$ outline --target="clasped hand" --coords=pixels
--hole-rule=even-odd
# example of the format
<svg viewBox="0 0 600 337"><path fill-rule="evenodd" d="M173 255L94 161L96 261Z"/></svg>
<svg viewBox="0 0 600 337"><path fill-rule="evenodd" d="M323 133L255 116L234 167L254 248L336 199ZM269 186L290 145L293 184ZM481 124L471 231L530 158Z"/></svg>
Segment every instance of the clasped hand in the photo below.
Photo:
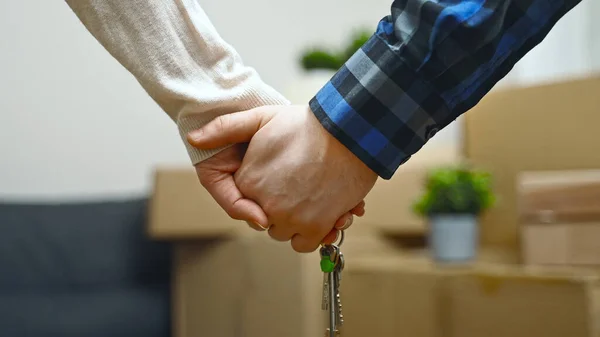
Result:
<svg viewBox="0 0 600 337"><path fill-rule="evenodd" d="M188 140L195 148L210 149L234 145L195 166L201 183L231 218L247 221L256 230L267 229L272 238L279 241L291 241L292 248L299 252L313 252L322 243L335 241L336 229L346 228L351 224L353 214L361 217L364 213L364 198L376 183L377 175L325 130L307 106L266 106L226 115L217 118L200 129L188 134Z"/></svg>

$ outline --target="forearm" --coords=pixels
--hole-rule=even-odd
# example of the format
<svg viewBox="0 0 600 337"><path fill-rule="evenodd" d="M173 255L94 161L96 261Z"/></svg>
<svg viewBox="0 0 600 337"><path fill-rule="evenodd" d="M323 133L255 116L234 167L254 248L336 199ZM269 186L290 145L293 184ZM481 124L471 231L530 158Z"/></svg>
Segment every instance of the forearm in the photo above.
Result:
<svg viewBox="0 0 600 337"><path fill-rule="evenodd" d="M535 0L453 1L398 0L393 2L391 15L381 20L375 34L333 77L310 102L311 108L324 126L366 164L385 179L391 178L397 168L414 154L436 133L479 102L491 89L527 52L540 43L557 21L580 1Z"/></svg>
<svg viewBox="0 0 600 337"><path fill-rule="evenodd" d="M193 148L184 140L187 132L198 128L219 115L245 110L262 105L279 104L288 104L287 100L272 88L264 83L253 68L245 66L236 51L221 38L205 13L195 0L152 0L134 1L112 0L65 0L92 35L100 42L109 53L133 75L152 98L177 124L191 159L195 164L209 157L219 150L204 151Z"/></svg>

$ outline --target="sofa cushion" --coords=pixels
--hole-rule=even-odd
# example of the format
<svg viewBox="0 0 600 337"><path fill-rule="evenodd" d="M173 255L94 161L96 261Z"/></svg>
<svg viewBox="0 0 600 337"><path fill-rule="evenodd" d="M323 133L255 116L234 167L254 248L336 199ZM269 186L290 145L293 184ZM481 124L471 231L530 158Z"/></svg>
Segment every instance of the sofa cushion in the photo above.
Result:
<svg viewBox="0 0 600 337"><path fill-rule="evenodd" d="M90 291L60 292L40 292L5 294L0 295L0 336L16 337L170 337L169 316L169 304L168 287L161 285L156 286L143 286L132 288L120 288Z"/></svg>
<svg viewBox="0 0 600 337"><path fill-rule="evenodd" d="M168 244L150 241L145 234L147 203L146 199L102 202L37 204L0 203L0 336L22 337L112 336L169 336L170 248Z"/></svg>

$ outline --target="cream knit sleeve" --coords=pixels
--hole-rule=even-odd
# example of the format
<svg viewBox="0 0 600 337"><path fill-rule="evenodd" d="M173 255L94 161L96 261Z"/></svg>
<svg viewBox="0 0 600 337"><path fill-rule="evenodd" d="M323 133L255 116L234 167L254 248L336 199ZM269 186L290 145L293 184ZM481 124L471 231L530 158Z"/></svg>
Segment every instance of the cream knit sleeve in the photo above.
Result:
<svg viewBox="0 0 600 337"><path fill-rule="evenodd" d="M193 164L200 162L220 150L200 151L190 146L184 138L190 130L198 128L219 115L240 111L263 105L290 104L283 96L262 81L254 69L244 65L236 51L222 39L196 0L65 0L88 30L104 47L117 60L132 74L157 104L176 122Z"/></svg>

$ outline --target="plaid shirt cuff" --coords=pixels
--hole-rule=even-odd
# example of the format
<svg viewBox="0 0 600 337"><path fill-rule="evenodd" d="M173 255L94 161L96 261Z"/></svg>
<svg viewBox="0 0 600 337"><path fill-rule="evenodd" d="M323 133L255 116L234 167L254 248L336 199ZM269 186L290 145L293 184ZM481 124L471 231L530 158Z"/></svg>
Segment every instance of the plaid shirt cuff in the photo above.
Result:
<svg viewBox="0 0 600 337"><path fill-rule="evenodd" d="M415 153L438 131L449 123L450 114L441 96L411 68L400 58L395 50L377 35L373 35L366 44L361 47L317 94L309 103L310 107L323 126L327 130L383 179L390 179L399 166L406 162Z"/></svg>

